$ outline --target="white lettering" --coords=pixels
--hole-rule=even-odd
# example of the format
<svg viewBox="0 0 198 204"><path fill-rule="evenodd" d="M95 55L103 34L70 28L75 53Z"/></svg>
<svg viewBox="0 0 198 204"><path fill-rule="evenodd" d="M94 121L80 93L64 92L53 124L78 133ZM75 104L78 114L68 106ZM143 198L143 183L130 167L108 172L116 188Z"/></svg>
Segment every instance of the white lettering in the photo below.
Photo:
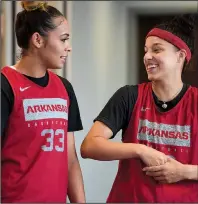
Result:
<svg viewBox="0 0 198 204"><path fill-rule="evenodd" d="M56 119L56 118L60 119L64 119L68 120L68 101L64 99L58 98L43 98L41 99L24 99L23 102L24 111L25 121L30 121L46 119Z"/></svg>
<svg viewBox="0 0 198 204"><path fill-rule="evenodd" d="M64 135L65 137L64 130L62 129L58 129L55 131L52 129L45 129L41 132L41 136L45 136L48 135L50 136L46 138L46 140L48 144L49 145L44 145L41 147L43 151L53 151L53 149L54 149L59 152L63 152L64 150ZM59 140L60 144L58 146L58 144L54 146L54 136L60 136Z"/></svg>

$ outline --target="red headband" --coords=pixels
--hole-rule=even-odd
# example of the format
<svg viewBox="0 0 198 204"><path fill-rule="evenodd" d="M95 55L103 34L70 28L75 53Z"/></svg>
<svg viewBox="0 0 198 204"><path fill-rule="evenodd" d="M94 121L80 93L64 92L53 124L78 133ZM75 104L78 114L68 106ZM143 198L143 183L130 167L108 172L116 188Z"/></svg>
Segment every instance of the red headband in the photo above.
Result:
<svg viewBox="0 0 198 204"><path fill-rule="evenodd" d="M181 39L175 35L170 32L157 28L152 29L147 35L146 38L150 36L156 36L165 40L169 42L174 45L180 49L182 49L186 50L187 54L186 58L187 60L187 62L189 62L191 58L191 52L189 48L185 42Z"/></svg>

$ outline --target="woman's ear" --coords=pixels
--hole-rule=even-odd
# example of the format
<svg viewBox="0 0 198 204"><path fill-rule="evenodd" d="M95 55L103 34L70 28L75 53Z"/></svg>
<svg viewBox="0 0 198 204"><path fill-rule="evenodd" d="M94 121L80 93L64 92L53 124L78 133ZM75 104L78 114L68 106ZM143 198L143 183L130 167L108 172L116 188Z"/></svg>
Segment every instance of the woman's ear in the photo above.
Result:
<svg viewBox="0 0 198 204"><path fill-rule="evenodd" d="M44 43L44 39L43 38L39 33L36 32L32 35L31 40L33 45L37 48L41 48L42 47Z"/></svg>
<svg viewBox="0 0 198 204"><path fill-rule="evenodd" d="M180 51L179 49L178 62L178 63L184 61L185 61L187 54L186 50L182 49Z"/></svg>

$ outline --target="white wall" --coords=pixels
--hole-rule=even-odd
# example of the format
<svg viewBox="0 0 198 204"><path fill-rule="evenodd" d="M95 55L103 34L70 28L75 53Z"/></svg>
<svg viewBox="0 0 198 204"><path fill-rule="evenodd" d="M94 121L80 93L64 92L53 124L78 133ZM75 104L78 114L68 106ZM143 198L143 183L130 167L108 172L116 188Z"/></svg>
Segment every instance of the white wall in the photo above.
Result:
<svg viewBox="0 0 198 204"><path fill-rule="evenodd" d="M4 7L4 23L5 27L3 28L4 33L3 33L6 38L1 41L5 41L3 43L4 54L2 55L4 58L1 63L2 63L3 66L7 65L11 65L12 63L12 54L11 56L12 48L12 33L10 32L12 29L12 25L11 21L12 21L10 14L11 6L11 1L7 1L9 2L2 2L2 6ZM6 24L5 22L6 20Z"/></svg>
<svg viewBox="0 0 198 204"><path fill-rule="evenodd" d="M150 13L155 14L153 13L163 14L172 13L191 12L197 12L198 10L198 1L123 1L119 3L128 8L132 8L135 11L139 13L144 13L142 14Z"/></svg>
<svg viewBox="0 0 198 204"><path fill-rule="evenodd" d="M80 107L84 130L76 134L76 145L83 173L87 202L105 202L113 182L117 168L117 162L101 162L81 159L79 152L82 141L93 123L93 120L97 115L110 97L116 90L127 83L127 61L126 14L123 10L119 8L116 2L100 2L94 1L90 2L84 1L82 2L72 1L72 12L69 16L70 25L72 29L72 83L76 93Z"/></svg>

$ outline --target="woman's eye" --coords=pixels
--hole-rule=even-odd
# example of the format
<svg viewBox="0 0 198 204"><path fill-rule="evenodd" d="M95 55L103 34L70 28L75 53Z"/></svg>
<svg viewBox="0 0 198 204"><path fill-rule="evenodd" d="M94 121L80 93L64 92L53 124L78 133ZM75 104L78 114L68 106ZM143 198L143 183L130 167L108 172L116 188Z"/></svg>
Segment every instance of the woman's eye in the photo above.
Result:
<svg viewBox="0 0 198 204"><path fill-rule="evenodd" d="M161 49L157 48L152 50L157 53L161 51Z"/></svg>

